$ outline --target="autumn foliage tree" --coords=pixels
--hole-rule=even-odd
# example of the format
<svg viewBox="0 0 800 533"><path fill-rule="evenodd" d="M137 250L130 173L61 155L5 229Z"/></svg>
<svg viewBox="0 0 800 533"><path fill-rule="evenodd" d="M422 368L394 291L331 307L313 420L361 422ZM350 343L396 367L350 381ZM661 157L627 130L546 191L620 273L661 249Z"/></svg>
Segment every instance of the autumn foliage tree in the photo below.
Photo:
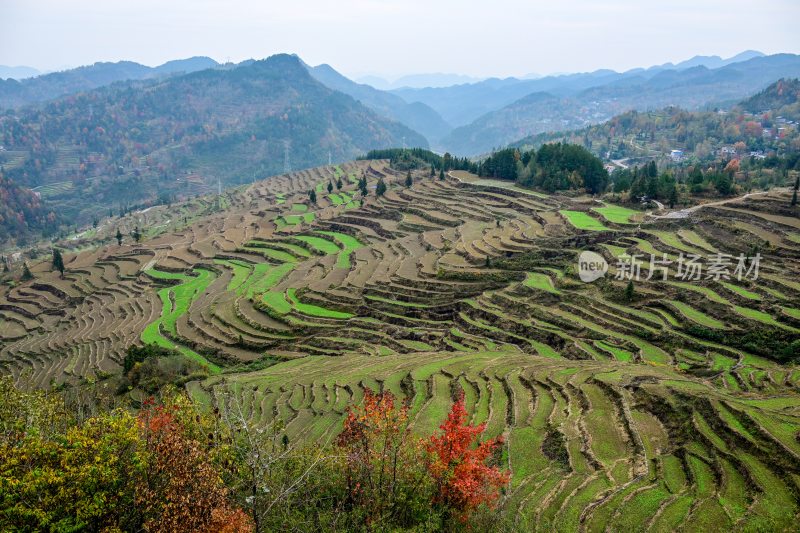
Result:
<svg viewBox="0 0 800 533"><path fill-rule="evenodd" d="M455 401L446 420L440 427L441 433L431 437L427 445L429 456L427 467L436 487L435 502L463 521L467 520L472 512L482 505L494 507L500 496L501 490L508 482L510 476L495 466L491 466L489 462L503 442L502 436L476 444L485 429L485 423L477 426L469 425L462 391Z"/></svg>
<svg viewBox="0 0 800 533"><path fill-rule="evenodd" d="M425 500L425 473L419 469L422 449L418 442L411 438L407 404L398 405L394 396L388 392L375 393L366 388L363 404L349 408L337 444L345 452L345 506L350 512L355 511L363 525L394 523L400 525L409 526L423 519L428 504Z"/></svg>
<svg viewBox="0 0 800 533"><path fill-rule="evenodd" d="M138 424L142 433L146 450L151 454L142 483L137 492L137 504L146 518L144 529L154 532L244 532L253 530L249 517L241 510L231 505L228 492L215 466L208 459L210 443L204 444L189 436L184 425L179 422L179 405L157 406L148 401L138 416Z"/></svg>
<svg viewBox="0 0 800 533"><path fill-rule="evenodd" d="M457 398L446 420L440 427L441 433L422 440L411 438L407 404L398 405L394 396L386 391L378 394L366 389L363 405L349 408L337 445L346 452L346 496L349 509L361 510L363 517L362 526L369 528L373 524L392 524L402 527L424 524L441 528L452 518L462 525L482 506L493 509L509 479L508 473L489 463L502 444L501 437L478 443L486 425L468 425L463 393Z"/></svg>

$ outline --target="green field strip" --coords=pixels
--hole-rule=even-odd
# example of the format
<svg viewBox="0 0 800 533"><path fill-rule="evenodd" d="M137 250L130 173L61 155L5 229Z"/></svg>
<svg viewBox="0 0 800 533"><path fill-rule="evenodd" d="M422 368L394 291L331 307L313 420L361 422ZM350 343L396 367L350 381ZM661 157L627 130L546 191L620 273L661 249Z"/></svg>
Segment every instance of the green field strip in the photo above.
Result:
<svg viewBox="0 0 800 533"><path fill-rule="evenodd" d="M602 341L595 341L594 344L597 348L605 352L610 354L615 359L619 361L628 362L633 362L633 354L629 351L623 349L613 345L611 345Z"/></svg>
<svg viewBox="0 0 800 533"><path fill-rule="evenodd" d="M350 255L356 250L364 247L364 245L353 236L343 233L328 231L318 231L317 233L333 238L341 247L342 249L337 258L337 262L336 264L338 268L350 268Z"/></svg>
<svg viewBox="0 0 800 533"><path fill-rule="evenodd" d="M733 308L737 313L749 319L754 320L769 325L774 326L793 331L800 331L797 329L777 321L772 315L759 310L734 305Z"/></svg>
<svg viewBox="0 0 800 533"><path fill-rule="evenodd" d="M609 229L598 220L592 217L587 213L582 211L560 210L559 213L565 217L574 227L581 230L598 231L603 231Z"/></svg>
<svg viewBox="0 0 800 533"><path fill-rule="evenodd" d="M320 254L324 255L337 254L341 249L334 243L329 240L318 237L303 235L293 237L296 239L304 242L310 245L313 249L317 250Z"/></svg>
<svg viewBox="0 0 800 533"><path fill-rule="evenodd" d="M748 290L742 287L723 281L718 282L724 287L729 290L747 299L752 300L759 301L763 298L760 295L754 292Z"/></svg>
<svg viewBox="0 0 800 533"><path fill-rule="evenodd" d="M619 206L613 205L609 205L605 207L593 208L591 209L601 214L604 218L610 222L618 224L631 224L630 218L641 212Z"/></svg>
<svg viewBox="0 0 800 533"><path fill-rule="evenodd" d="M286 292L287 299L291 302L293 308L297 311L304 315L335 319L347 319L353 317L354 315L350 313L327 309L316 305L306 304L299 301L294 288L289 288Z"/></svg>
<svg viewBox="0 0 800 533"><path fill-rule="evenodd" d="M145 327L140 337L145 344L153 343L162 347L175 350L205 366L213 373L221 371L220 367L210 362L189 348L179 345L165 336L160 332L162 328L173 335L177 336L176 325L178 318L187 312L192 302L207 289L215 277L214 272L203 269L196 269L197 277L191 277L186 275L159 271L150 269L146 273L157 279L184 280L180 284L160 289L158 295L162 302L162 311L160 316Z"/></svg>
<svg viewBox="0 0 800 533"><path fill-rule="evenodd" d="M679 311L681 315L696 323L709 328L718 329L722 329L726 326L722 322L696 309L685 303L675 300L667 300L666 303L667 303Z"/></svg>
<svg viewBox="0 0 800 533"><path fill-rule="evenodd" d="M554 286L550 277L544 274L536 272L529 272L523 284L527 287L533 288L556 294L561 294Z"/></svg>
<svg viewBox="0 0 800 533"><path fill-rule="evenodd" d="M365 299L389 304L403 307L420 308L429 308L429 305L415 302L408 302L386 298L381 296L373 295L364 295Z"/></svg>
<svg viewBox="0 0 800 533"><path fill-rule="evenodd" d="M702 256L706 254L706 251L697 249L686 244L674 233L665 231L652 230L645 232L656 237L662 243L674 249L687 254L694 254Z"/></svg>
<svg viewBox="0 0 800 533"><path fill-rule="evenodd" d="M304 213L308 211L308 205L301 203L296 203L292 204L292 211L302 213Z"/></svg>
<svg viewBox="0 0 800 533"><path fill-rule="evenodd" d="M717 303L725 305L732 305L730 302L721 296L712 289L704 286L686 282L681 282L667 281L668 284L679 288L689 290L701 294L711 301Z"/></svg>

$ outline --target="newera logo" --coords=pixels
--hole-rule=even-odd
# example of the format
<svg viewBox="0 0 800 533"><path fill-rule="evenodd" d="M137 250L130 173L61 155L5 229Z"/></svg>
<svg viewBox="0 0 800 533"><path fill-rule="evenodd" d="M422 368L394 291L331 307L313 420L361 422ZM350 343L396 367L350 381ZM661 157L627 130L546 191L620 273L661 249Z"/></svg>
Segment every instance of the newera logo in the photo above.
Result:
<svg viewBox="0 0 800 533"><path fill-rule="evenodd" d="M589 283L594 281L604 276L608 270L609 266L606 260L600 254L590 251L583 251L580 255L578 261L578 274L581 281Z"/></svg>

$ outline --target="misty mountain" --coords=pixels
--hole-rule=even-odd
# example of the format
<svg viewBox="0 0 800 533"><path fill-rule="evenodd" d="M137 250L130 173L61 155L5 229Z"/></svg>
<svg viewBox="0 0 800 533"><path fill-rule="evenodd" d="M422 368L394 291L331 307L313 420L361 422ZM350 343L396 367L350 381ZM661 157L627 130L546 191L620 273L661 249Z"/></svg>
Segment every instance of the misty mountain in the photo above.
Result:
<svg viewBox="0 0 800 533"><path fill-rule="evenodd" d="M800 55L778 54L772 56L756 57L715 69L699 66L679 70L667 69L653 72L616 75L595 73L594 86L577 91L574 90L591 82L586 76L575 75L571 85L554 85L548 93L559 101L551 100L550 105L543 105L524 97L496 110L488 112L470 124L457 128L441 141L442 147L454 153L465 155L479 154L526 136L545 132L574 129L601 122L629 110L644 110L675 106L690 110L712 107L739 100L762 89L779 78L800 76ZM510 88L519 88L519 83Z"/></svg>
<svg viewBox="0 0 800 533"><path fill-rule="evenodd" d="M19 80L36 76L40 74L40 71L32 67L24 66L12 66L0 65L0 80L9 78Z"/></svg>
<svg viewBox="0 0 800 533"><path fill-rule="evenodd" d="M120 81L149 79L181 73L189 73L218 66L217 62L207 57L193 57L186 59L170 61L157 67L149 67L132 61L108 62L99 62L92 65L43 75L18 81L14 79L0 80L0 108L15 108L30 104L44 102L55 98L104 86Z"/></svg>
<svg viewBox="0 0 800 533"><path fill-rule="evenodd" d="M283 172L285 152L293 169L306 168L326 164L330 153L334 161L350 160L372 149L399 146L404 138L409 146L428 147L425 137L401 124L384 118L347 95L329 88L314 79L296 56L279 55L230 69L210 69L161 79L118 83L49 102L41 107L28 107L0 116L0 143L6 177L29 188L39 187L60 212L82 220L121 204L135 204L161 197L179 197L214 190L219 179L224 185L236 185Z"/></svg>
<svg viewBox="0 0 800 533"><path fill-rule="evenodd" d="M394 89L406 88L445 87L459 84L476 83L484 79L460 74L448 73L424 73L422 74L414 74L403 76L393 81L389 81L381 77L372 75L364 76L355 79L356 82L369 85L377 89L386 91Z"/></svg>
<svg viewBox="0 0 800 533"><path fill-rule="evenodd" d="M727 59L723 59L719 56L715 55L711 56L695 56L688 60L679 63L673 66L668 63L662 67L671 67L679 70L693 67L702 66L711 69L719 68L731 64L744 61L758 57L762 57L766 55L761 52L752 50L748 50L740 53Z"/></svg>
<svg viewBox="0 0 800 533"><path fill-rule="evenodd" d="M328 87L349 95L383 116L397 121L422 134L428 139L432 141L438 140L448 134L453 128L445 122L439 114L428 106L420 102L408 103L402 98L394 94L376 89L368 85L356 83L342 75L326 63L315 67L307 66L312 76Z"/></svg>
<svg viewBox="0 0 800 533"><path fill-rule="evenodd" d="M707 58L694 58L676 66L669 64L645 68L634 69L621 73L606 68L587 73L581 73L554 75L533 79L521 79L512 77L503 79L491 78L478 83L466 84L440 88L402 88L391 91L409 101L420 101L437 111L444 119L454 127L465 126L484 114L501 108L529 94L536 92L546 92L563 97L572 96L586 89L613 83L640 83L665 71L675 71L684 70L691 67L690 62L712 61ZM749 60L761 52L744 52L724 61L727 65Z"/></svg>
<svg viewBox="0 0 800 533"><path fill-rule="evenodd" d="M785 154L795 152L800 133L786 122L800 120L800 79L780 79L762 91L738 103L726 112L708 111L689 111L676 107L645 111L628 111L605 122L576 130L534 135L515 142L509 146L525 149L536 148L546 143L561 142L581 145L601 157L612 159L632 158L636 161L659 159L665 162L670 161L670 152L674 149L683 151L683 157L691 161L713 161L724 146L737 146L745 154L750 151Z"/></svg>

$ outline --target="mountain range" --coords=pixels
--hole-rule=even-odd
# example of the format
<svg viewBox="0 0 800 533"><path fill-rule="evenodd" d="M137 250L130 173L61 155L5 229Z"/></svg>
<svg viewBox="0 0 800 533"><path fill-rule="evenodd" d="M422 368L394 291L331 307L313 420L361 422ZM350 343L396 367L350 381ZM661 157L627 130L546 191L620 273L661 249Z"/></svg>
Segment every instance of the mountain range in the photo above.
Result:
<svg viewBox="0 0 800 533"><path fill-rule="evenodd" d="M764 55L757 52L746 52L724 60L716 56L699 56L683 62L618 73L607 70L530 79L497 78L446 87L384 91L348 79L326 64L311 66L292 54L222 65L207 57L188 58L150 67L133 62L103 63L22 80L0 80L0 168L14 186L33 189L43 198L42 213L54 211L80 222L114 207L146 204L160 198L178 198L210 190L218 184L234 185L283 172L284 167L301 168L350 159L373 149L406 146L448 151L459 156L474 156L539 133L577 130L631 110L645 111L676 105L688 111L726 107L761 90L779 78L800 77L800 56L789 54Z"/></svg>
<svg viewBox="0 0 800 533"><path fill-rule="evenodd" d="M207 57L193 57L185 59L170 61L156 67L150 67L132 61L108 62L99 62L91 65L19 80L6 76L0 70L0 78L6 77L10 79L0 79L0 108L15 108L30 104L43 102L67 95L85 91L111 84L118 81L150 79L183 73L189 73L218 66L217 62Z"/></svg>
<svg viewBox="0 0 800 533"><path fill-rule="evenodd" d="M371 149L398 146L405 140L410 146L427 146L426 138L401 124L383 117L343 93L328 88L314 79L296 56L278 55L230 68L213 68L171 77L122 82L57 99L40 106L29 106L0 115L0 161L4 174L16 184L35 189L68 220L84 222L120 206L138 205L161 198L181 197L215 189L218 181L226 187L281 173L287 164L300 169L353 158Z"/></svg>

